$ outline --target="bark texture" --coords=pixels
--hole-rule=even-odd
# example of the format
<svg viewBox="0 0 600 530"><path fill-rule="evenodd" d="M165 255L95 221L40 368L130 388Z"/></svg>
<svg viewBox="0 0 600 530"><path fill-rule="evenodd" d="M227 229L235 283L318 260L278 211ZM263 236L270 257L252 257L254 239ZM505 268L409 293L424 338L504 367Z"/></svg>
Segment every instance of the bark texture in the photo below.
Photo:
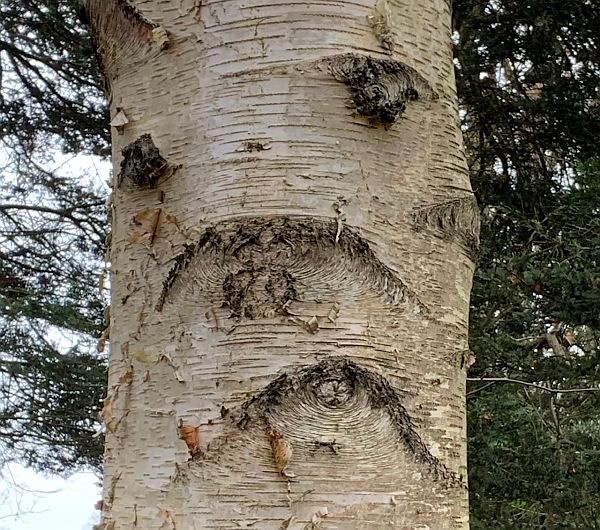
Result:
<svg viewBox="0 0 600 530"><path fill-rule="evenodd" d="M468 301L478 237L478 222L463 155L452 69L449 3L445 0L326 0L266 2L259 0L87 0L109 81L112 115L125 114L114 134L115 181L111 259L112 291L109 392L103 410L107 436L102 529L375 529L388 528L444 530L468 528L467 510L463 352L467 350Z"/></svg>

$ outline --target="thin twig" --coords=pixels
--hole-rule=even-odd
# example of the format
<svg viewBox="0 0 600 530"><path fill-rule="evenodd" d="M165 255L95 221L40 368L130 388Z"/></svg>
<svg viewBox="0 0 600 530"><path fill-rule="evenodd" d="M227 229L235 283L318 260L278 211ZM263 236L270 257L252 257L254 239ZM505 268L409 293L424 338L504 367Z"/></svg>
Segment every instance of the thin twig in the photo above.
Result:
<svg viewBox="0 0 600 530"><path fill-rule="evenodd" d="M493 377L484 377L480 378L467 378L468 381L475 381L490 382L490 383L472 391L467 393L467 397L480 391L495 383L501 382L518 384L528 386L548 392L558 394L562 393L585 392L595 392L600 391L600 387L596 388L583 388L561 389L554 389L541 385L511 378Z"/></svg>
<svg viewBox="0 0 600 530"><path fill-rule="evenodd" d="M467 399L468 397L477 393L478 393L486 388L495 384L496 383L494 380L493 382L489 382L474 390L467 393L466 395ZM468 380L472 380L470 377ZM476 379L479 380L481 379Z"/></svg>

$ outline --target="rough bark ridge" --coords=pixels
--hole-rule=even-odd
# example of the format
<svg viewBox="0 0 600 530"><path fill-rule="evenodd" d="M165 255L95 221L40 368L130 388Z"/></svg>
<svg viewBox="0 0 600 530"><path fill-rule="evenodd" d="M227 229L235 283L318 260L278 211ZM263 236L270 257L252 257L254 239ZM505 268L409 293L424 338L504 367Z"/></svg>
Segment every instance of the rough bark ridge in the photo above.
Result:
<svg viewBox="0 0 600 530"><path fill-rule="evenodd" d="M109 387L102 414L107 431L102 529L378 529L461 530L468 528L464 418L464 357L470 284L477 241L477 218L462 152L453 81L448 0L319 0L266 3L261 0L87 0L107 74L113 115L115 179L111 258L112 288Z"/></svg>
<svg viewBox="0 0 600 530"><path fill-rule="evenodd" d="M402 62L388 59L379 59L357 54L351 53L333 57L329 64L333 76L344 83L351 89L352 99L359 113L383 124L392 124L405 112L407 104L411 101L422 100L427 101L432 99L435 95L428 82L414 69Z"/></svg>
<svg viewBox="0 0 600 530"><path fill-rule="evenodd" d="M471 194L463 198L454 199L444 203L419 208L413 211L413 219L415 226L415 230L431 230L444 238L454 238L463 249L467 256L476 261L479 245L479 232L480 224L478 203Z"/></svg>
<svg viewBox="0 0 600 530"><path fill-rule="evenodd" d="M156 308L160 311L167 299L177 300L177 293L185 289L193 289L213 291L220 286L223 294L212 292L210 298L223 299L231 309L233 316L255 318L266 314L285 313L286 304L298 298L302 285L309 281L318 282L321 275L328 279L319 288L322 297L329 291L337 292L354 286L363 287L373 292L393 308L408 308L412 312L428 313L425 307L399 277L376 257L365 240L353 230L333 220L321 220L311 217L288 217L244 218L220 223L220 232L214 227L209 227L195 243L186 246L185 251L175 257L175 263L164 282Z"/></svg>

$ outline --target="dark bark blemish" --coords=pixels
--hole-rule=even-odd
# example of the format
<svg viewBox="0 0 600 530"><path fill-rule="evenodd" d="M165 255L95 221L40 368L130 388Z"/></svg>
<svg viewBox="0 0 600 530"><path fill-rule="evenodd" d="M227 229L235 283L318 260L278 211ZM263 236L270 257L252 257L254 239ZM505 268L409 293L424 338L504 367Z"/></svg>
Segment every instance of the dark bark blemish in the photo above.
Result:
<svg viewBox="0 0 600 530"><path fill-rule="evenodd" d="M335 56L328 60L330 70L335 79L344 83L348 86L351 92L353 102L358 112L374 121L388 126L394 123L404 112L409 101L421 100L425 101L435 99L437 96L426 79L419 74L415 69L399 61L388 59L380 59L368 56L350 53Z"/></svg>
<svg viewBox="0 0 600 530"><path fill-rule="evenodd" d="M232 316L237 317L242 317L254 318L254 309L251 303L246 301L248 291L252 286L255 280L254 275L251 271L243 270L237 273L229 273L225 278L223 285L223 291L226 302L232 310Z"/></svg>
<svg viewBox="0 0 600 530"><path fill-rule="evenodd" d="M444 239L454 239L461 247L472 261L476 263L478 255L480 223L478 203L473 196L467 196L442 203L416 209L412 213L413 228L417 231L422 230L430 230Z"/></svg>
<svg viewBox="0 0 600 530"><path fill-rule="evenodd" d="M325 449L329 449L332 453L337 455L340 449L340 445L334 440L332 441L328 441L316 440L313 442L315 450L318 449L324 448Z"/></svg>
<svg viewBox="0 0 600 530"><path fill-rule="evenodd" d="M185 250L175 258L175 263L165 281L156 309L160 311L166 302L172 301L188 284L201 289L220 289L223 300L232 310L232 317L252 319L275 313L285 314L285 304L299 296L299 282L303 275L315 282L322 275L328 278L339 278L339 284L323 280L322 290L345 290L349 284L362 286L379 295L385 303L393 308L411 308L414 313L428 314L427 309L394 271L379 260L366 241L354 230L345 225L340 228L336 219L323 220L310 217L283 217L270 217L244 218L222 223L216 228L208 228L196 243L186 246Z"/></svg>
<svg viewBox="0 0 600 530"><path fill-rule="evenodd" d="M269 262L269 265L251 266L234 273L229 273L225 278L223 284L223 291L225 302L231 309L233 317L254 319L276 313L283 313L283 308L287 302L296 298L296 290L293 277L281 267Z"/></svg>
<svg viewBox="0 0 600 530"><path fill-rule="evenodd" d="M144 134L136 140L122 149L122 157L118 179L118 187L126 189L141 189L154 187L159 178L165 173L168 167L168 163L160 154L152 139L150 134Z"/></svg>
<svg viewBox="0 0 600 530"><path fill-rule="evenodd" d="M259 141L248 141L244 143L244 150L250 152L256 152L263 151L268 149L267 145Z"/></svg>
<svg viewBox="0 0 600 530"><path fill-rule="evenodd" d="M124 15L130 19L131 21L144 26L151 30L157 26L151 22L141 14L139 10L127 0L114 0L117 5Z"/></svg>
<svg viewBox="0 0 600 530"><path fill-rule="evenodd" d="M175 263L170 270L166 278L163 282L163 286L160 298L156 306L156 311L161 311L166 299L167 295L175 285L178 280L180 283L184 274L191 266L195 256L200 252L210 252L211 248L218 249L222 244L220 235L216 233L213 227L209 227L195 243L185 245L183 251L174 258Z"/></svg>
<svg viewBox="0 0 600 530"><path fill-rule="evenodd" d="M348 358L338 357L324 360L316 364L290 370L278 376L261 392L244 403L241 408L241 415L231 417L240 428L245 428L256 419L268 425L270 417L276 417L280 406L293 400L303 404L318 402L322 407L336 409L341 407L364 406L364 396L372 410L382 410L389 416L399 441L406 451L410 454L432 474L434 478L452 486L462 485L463 481L460 477L446 468L436 457L432 455L416 431L411 417L403 405L400 392L394 389L386 378L358 365Z"/></svg>
<svg viewBox="0 0 600 530"><path fill-rule="evenodd" d="M447 355L445 359L450 365L459 369L467 371L476 361L475 355L473 351L468 349L463 350L454 351Z"/></svg>

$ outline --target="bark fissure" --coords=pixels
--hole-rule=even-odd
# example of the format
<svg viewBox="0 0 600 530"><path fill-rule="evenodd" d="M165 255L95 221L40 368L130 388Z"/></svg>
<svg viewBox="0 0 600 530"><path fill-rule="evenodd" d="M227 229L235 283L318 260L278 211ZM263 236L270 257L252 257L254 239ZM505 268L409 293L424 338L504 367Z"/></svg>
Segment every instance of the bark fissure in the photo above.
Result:
<svg viewBox="0 0 600 530"><path fill-rule="evenodd" d="M362 291L376 293L389 307L409 310L415 313L428 314L427 309L415 294L396 273L382 262L371 249L367 241L353 229L345 225L341 229L336 219L325 220L309 217L282 217L267 218L259 217L238 219L207 228L197 242L189 245L175 259L175 264L167 275L156 308L160 312L166 302L173 300L184 288L191 286L209 290L220 286L223 301L232 309L232 316L251 318L285 312L285 303L298 297L302 283L322 283L323 290L344 290L349 274Z"/></svg>
<svg viewBox="0 0 600 530"><path fill-rule="evenodd" d="M413 68L399 61L390 59L381 59L352 53L348 53L335 56L329 59L329 69L335 79L344 83L349 87L354 105L359 113L375 121L385 125L391 125L400 118L406 109L408 103L415 100L428 101L438 97L427 80Z"/></svg>
<svg viewBox="0 0 600 530"><path fill-rule="evenodd" d="M326 423L328 410L347 409L347 415L366 404L373 410L383 410L389 417L401 446L437 480L449 486L459 486L463 484L462 478L449 470L429 450L416 431L411 417L402 403L401 393L395 389L384 377L369 370L344 357L333 357L315 364L290 370L277 377L261 392L242 405L241 416L232 415L232 420L237 421L239 428L245 428L253 421L259 420L269 426L273 418L280 416L280 409L284 404L292 402L303 409L318 409ZM331 447L333 455L339 455L335 442L313 442L315 446Z"/></svg>

